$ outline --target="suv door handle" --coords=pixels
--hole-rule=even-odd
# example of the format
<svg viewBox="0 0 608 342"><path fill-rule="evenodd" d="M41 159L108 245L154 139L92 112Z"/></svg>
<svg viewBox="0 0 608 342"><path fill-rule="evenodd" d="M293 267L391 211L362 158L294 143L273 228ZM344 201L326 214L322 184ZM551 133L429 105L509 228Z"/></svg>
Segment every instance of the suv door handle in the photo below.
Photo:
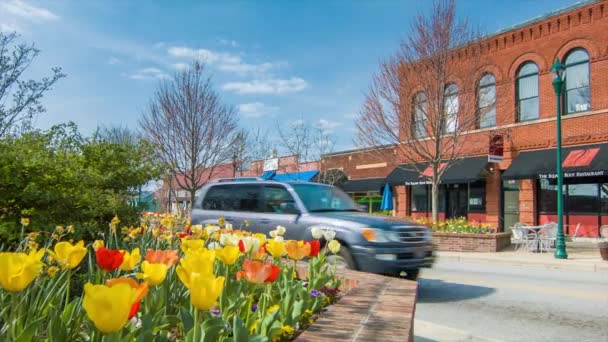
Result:
<svg viewBox="0 0 608 342"><path fill-rule="evenodd" d="M269 219L260 219L259 222L263 224L267 224L271 222L270 221Z"/></svg>
<svg viewBox="0 0 608 342"><path fill-rule="evenodd" d="M225 217L223 218L227 221L232 221L235 220L231 217Z"/></svg>

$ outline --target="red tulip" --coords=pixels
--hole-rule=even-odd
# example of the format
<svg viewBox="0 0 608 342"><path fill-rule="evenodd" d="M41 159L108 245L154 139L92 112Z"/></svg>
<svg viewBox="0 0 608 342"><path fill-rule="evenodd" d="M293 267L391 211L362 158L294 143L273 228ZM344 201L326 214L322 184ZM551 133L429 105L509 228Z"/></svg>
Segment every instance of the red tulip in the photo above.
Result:
<svg viewBox="0 0 608 342"><path fill-rule="evenodd" d="M96 250L96 260L99 267L103 270L110 272L115 270L122 264L124 257L124 252L117 250L111 250L105 247L101 247Z"/></svg>
<svg viewBox="0 0 608 342"><path fill-rule="evenodd" d="M320 248L320 242L318 240L314 240L307 242L307 243L311 246L309 256L311 257L315 257L319 254Z"/></svg>

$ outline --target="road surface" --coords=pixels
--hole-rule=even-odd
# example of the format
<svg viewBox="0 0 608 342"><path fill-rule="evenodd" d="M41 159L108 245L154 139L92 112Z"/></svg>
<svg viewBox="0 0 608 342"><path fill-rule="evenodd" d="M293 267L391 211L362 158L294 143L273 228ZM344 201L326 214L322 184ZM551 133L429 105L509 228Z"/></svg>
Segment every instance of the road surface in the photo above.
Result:
<svg viewBox="0 0 608 342"><path fill-rule="evenodd" d="M433 268L422 272L419 281L419 296L416 310L415 333L417 342L440 341L564 341L570 342L597 341L608 342L608 272L586 272L516 266L500 264L448 261L439 260Z"/></svg>

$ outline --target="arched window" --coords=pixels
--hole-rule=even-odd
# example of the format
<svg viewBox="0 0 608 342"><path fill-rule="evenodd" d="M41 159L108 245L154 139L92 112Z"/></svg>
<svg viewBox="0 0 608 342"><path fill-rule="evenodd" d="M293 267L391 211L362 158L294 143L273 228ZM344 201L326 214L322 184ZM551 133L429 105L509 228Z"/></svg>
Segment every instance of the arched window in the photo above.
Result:
<svg viewBox="0 0 608 342"><path fill-rule="evenodd" d="M494 74L489 73L482 76L479 82L477 99L478 103L478 118L479 116L478 126L481 128L491 127L496 125L496 84Z"/></svg>
<svg viewBox="0 0 608 342"><path fill-rule="evenodd" d="M565 82L565 96L564 101L566 114L591 110L590 97L590 79L589 56L586 50L581 48L577 48L568 53L565 60L566 73Z"/></svg>
<svg viewBox="0 0 608 342"><path fill-rule="evenodd" d="M414 105L413 126L413 130L414 136L418 138L422 138L427 136L427 127L426 129L427 121L427 98L426 93L422 92L418 92L414 98Z"/></svg>
<svg viewBox="0 0 608 342"><path fill-rule="evenodd" d="M533 62L527 62L520 67L517 76L516 85L518 121L524 121L539 119L539 103L538 90L539 78L537 65Z"/></svg>
<svg viewBox="0 0 608 342"><path fill-rule="evenodd" d="M445 133L451 133L455 132L458 125L458 112L459 108L458 87L455 83L450 83L446 88L444 92L444 102L445 124Z"/></svg>

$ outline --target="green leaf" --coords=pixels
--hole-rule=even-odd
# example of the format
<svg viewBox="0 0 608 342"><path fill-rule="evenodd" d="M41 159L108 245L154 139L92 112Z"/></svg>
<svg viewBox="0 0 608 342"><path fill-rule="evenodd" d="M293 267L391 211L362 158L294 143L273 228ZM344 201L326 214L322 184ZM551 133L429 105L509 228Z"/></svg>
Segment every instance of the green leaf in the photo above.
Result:
<svg viewBox="0 0 608 342"><path fill-rule="evenodd" d="M233 320L233 327L232 325L234 342L247 342L249 339L249 333L247 328L244 324L242 319L240 317L236 316L235 316Z"/></svg>
<svg viewBox="0 0 608 342"><path fill-rule="evenodd" d="M190 312L187 308L183 307L182 307L180 311L181 321L182 319L183 328L184 333L188 333L192 328L194 325L194 320Z"/></svg>
<svg viewBox="0 0 608 342"><path fill-rule="evenodd" d="M202 325L202 329L203 331L201 339L204 342L212 342L217 341L220 334L221 330L225 329L226 324L221 317L214 317L206 320Z"/></svg>

